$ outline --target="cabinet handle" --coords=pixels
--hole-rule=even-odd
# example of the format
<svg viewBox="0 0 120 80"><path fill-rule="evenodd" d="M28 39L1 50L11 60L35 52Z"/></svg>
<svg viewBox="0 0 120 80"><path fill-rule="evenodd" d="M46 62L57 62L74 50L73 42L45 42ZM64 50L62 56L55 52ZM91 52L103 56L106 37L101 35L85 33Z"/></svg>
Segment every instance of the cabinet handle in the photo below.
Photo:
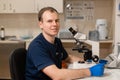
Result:
<svg viewBox="0 0 120 80"><path fill-rule="evenodd" d="M39 11L39 5L37 3L37 11Z"/></svg>
<svg viewBox="0 0 120 80"><path fill-rule="evenodd" d="M10 2L9 6L9 10L12 10L12 4Z"/></svg>
<svg viewBox="0 0 120 80"><path fill-rule="evenodd" d="M6 4L3 4L3 10L6 10Z"/></svg>
<svg viewBox="0 0 120 80"><path fill-rule="evenodd" d="M14 14L16 12L14 8L13 11Z"/></svg>

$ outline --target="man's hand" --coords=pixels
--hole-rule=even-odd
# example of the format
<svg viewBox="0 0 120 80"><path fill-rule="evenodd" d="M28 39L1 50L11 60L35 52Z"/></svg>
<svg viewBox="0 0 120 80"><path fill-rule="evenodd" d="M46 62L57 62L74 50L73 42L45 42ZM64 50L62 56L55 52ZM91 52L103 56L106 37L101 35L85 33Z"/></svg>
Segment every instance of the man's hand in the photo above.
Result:
<svg viewBox="0 0 120 80"><path fill-rule="evenodd" d="M91 76L103 76L104 72L104 65L106 64L98 63L100 64L96 64L96 65L89 68L91 73Z"/></svg>

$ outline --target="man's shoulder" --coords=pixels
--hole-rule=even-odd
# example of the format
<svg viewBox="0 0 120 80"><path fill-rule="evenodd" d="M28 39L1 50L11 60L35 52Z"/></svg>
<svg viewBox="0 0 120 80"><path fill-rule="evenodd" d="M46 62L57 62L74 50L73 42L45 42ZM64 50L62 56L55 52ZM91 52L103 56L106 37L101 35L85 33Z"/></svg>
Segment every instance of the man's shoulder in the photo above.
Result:
<svg viewBox="0 0 120 80"><path fill-rule="evenodd" d="M32 46L43 45L44 43L42 42L44 42L42 38L41 34L40 34L32 40L30 44L30 46Z"/></svg>
<svg viewBox="0 0 120 80"><path fill-rule="evenodd" d="M58 42L61 42L61 39L57 37L54 39Z"/></svg>

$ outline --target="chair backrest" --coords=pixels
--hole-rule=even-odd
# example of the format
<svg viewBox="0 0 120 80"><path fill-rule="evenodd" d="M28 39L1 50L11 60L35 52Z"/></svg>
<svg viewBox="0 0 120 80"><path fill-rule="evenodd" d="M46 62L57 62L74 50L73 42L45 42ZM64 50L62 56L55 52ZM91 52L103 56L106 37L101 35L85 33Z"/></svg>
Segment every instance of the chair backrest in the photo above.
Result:
<svg viewBox="0 0 120 80"><path fill-rule="evenodd" d="M26 56L27 50L24 48L18 48L14 50L10 55L9 60L10 70L11 80L25 80L25 70L26 60Z"/></svg>

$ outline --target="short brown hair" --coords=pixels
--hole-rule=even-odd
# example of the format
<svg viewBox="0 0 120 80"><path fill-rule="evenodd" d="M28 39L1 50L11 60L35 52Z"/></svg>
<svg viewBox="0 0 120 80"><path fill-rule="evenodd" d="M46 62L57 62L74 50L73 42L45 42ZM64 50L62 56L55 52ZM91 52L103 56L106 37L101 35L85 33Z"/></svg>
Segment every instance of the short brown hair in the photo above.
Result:
<svg viewBox="0 0 120 80"><path fill-rule="evenodd" d="M45 7L41 9L38 14L38 20L41 21L42 21L42 16L45 11L55 12L58 13L58 12L55 8L51 7Z"/></svg>

